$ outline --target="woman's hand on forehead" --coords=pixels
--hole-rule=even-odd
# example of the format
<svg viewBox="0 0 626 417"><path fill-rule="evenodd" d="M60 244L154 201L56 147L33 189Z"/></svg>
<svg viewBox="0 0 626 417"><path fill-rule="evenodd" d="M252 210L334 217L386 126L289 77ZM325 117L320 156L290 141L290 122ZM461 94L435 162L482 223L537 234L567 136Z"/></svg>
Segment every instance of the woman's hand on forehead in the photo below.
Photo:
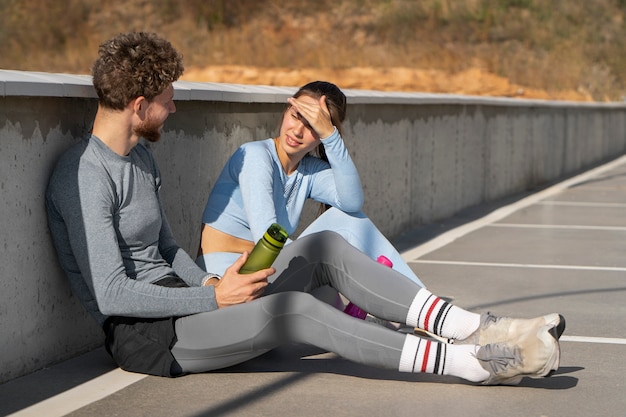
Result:
<svg viewBox="0 0 626 417"><path fill-rule="evenodd" d="M322 96L319 101L307 96L302 96L308 98L308 100L303 100L302 97L298 98L289 98L288 102L294 109L300 118L304 119L303 122L308 127L314 131L321 138L325 138L331 135L335 129L331 119L330 113L326 104L326 96Z"/></svg>

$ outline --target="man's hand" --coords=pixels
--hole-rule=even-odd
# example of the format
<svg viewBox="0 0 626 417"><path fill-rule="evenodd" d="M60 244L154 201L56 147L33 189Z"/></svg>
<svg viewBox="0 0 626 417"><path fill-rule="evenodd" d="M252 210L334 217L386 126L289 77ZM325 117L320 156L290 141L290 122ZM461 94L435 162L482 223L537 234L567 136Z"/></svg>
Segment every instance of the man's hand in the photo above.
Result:
<svg viewBox="0 0 626 417"><path fill-rule="evenodd" d="M248 257L248 252L244 252L234 264L227 268L222 278L214 285L217 303L219 308L243 303L251 301L261 296L268 284L267 278L275 272L274 268L265 269L249 274L239 274L239 270L244 264Z"/></svg>

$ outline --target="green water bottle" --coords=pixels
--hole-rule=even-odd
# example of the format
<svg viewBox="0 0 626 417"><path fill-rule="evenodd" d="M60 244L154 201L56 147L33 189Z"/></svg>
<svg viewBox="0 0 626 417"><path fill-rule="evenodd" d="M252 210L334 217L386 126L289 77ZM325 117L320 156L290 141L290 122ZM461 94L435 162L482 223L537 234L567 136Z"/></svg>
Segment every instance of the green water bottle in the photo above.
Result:
<svg viewBox="0 0 626 417"><path fill-rule="evenodd" d="M288 239L288 232L280 225L274 222L268 229L252 250L246 262L239 271L240 274L247 274L255 272L259 270L269 268L272 264Z"/></svg>

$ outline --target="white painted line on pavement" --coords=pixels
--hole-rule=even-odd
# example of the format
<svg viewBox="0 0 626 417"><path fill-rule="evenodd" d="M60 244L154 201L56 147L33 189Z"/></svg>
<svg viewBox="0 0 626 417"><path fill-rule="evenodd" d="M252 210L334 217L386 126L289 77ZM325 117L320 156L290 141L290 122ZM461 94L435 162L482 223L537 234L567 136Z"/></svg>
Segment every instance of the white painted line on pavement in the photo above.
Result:
<svg viewBox="0 0 626 417"><path fill-rule="evenodd" d="M495 223L484 226L487 227L492 227L515 228L529 228L552 229L560 229L583 230L592 230L615 231L626 231L626 227L616 226L598 226L576 225L533 224L514 223Z"/></svg>
<svg viewBox="0 0 626 417"><path fill-rule="evenodd" d="M498 221L521 209L529 206L565 190L572 185L582 182L599 175L620 165L626 163L626 155L601 166L566 180L511 204L500 208L481 218L453 229L423 244L402 253L402 257L406 260L410 260L417 259L427 254L451 243L467 234L487 225Z"/></svg>
<svg viewBox="0 0 626 417"><path fill-rule="evenodd" d="M489 266L503 267L520 268L552 269L580 270L603 271L607 271L626 272L626 267L611 267L595 266L573 265L536 264L510 263L477 262L461 261L431 260L417 259L419 260L409 261L409 263L437 264L448 265L478 266L482 267Z"/></svg>
<svg viewBox="0 0 626 417"><path fill-rule="evenodd" d="M9 415L8 417L38 417L42 416L51 417L63 416L67 414L110 395L146 377L146 375L127 372L118 368L64 392Z"/></svg>
<svg viewBox="0 0 626 417"><path fill-rule="evenodd" d="M539 205L548 205L565 206L588 207L594 207L617 208L622 208L626 207L626 203L615 203L593 202L567 201L549 200L545 200L537 203Z"/></svg>
<svg viewBox="0 0 626 417"><path fill-rule="evenodd" d="M620 338L614 338L594 337L574 336L570 336L564 335L558 340L562 341L571 342L596 343L613 344L617 344L626 345L626 339Z"/></svg>

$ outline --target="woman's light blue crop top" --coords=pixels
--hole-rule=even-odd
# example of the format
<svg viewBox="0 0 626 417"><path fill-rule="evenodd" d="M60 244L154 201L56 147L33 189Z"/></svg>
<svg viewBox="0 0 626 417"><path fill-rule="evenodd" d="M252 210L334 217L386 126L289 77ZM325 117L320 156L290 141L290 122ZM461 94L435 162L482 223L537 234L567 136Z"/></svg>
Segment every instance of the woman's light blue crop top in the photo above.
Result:
<svg viewBox="0 0 626 417"><path fill-rule="evenodd" d="M330 205L346 212L353 212L361 210L363 203L363 191L357 170L336 128L334 133L322 140L330 163L310 155L303 158L295 172L287 176L280 163L273 139L249 142L241 146L231 157L226 164L210 194L203 215L203 223L233 236L255 242L259 240L268 227L275 222L280 223L291 235L296 230L307 198Z"/></svg>

